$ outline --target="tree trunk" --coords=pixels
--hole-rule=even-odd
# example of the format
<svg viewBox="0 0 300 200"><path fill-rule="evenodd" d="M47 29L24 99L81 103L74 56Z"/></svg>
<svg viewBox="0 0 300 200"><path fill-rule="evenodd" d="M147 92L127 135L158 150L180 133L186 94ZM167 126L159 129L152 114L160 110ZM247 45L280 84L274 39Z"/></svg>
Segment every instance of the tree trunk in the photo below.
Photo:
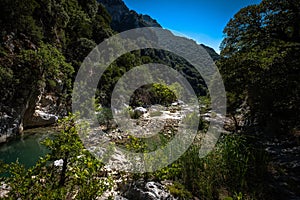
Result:
<svg viewBox="0 0 300 200"><path fill-rule="evenodd" d="M60 178L59 185L60 187L64 186L66 178L66 174L68 161L68 154L69 154L68 152L63 160L63 164L61 173Z"/></svg>

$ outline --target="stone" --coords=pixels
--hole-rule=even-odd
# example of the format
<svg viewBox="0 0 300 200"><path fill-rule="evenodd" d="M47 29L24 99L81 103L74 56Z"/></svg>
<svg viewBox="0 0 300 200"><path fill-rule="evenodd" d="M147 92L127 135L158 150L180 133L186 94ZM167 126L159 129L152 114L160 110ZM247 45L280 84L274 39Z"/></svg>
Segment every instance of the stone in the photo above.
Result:
<svg viewBox="0 0 300 200"><path fill-rule="evenodd" d="M134 109L134 114L137 118L141 116L146 113L147 113L147 109L142 107L138 107Z"/></svg>
<svg viewBox="0 0 300 200"><path fill-rule="evenodd" d="M7 198L8 196L9 191L10 193L11 187L10 186L3 182L1 182L0 185L0 198Z"/></svg>
<svg viewBox="0 0 300 200"><path fill-rule="evenodd" d="M43 111L37 110L36 110L33 116L29 121L29 118L26 122L26 127L35 127L48 126L56 123L59 117L53 114L49 114Z"/></svg>
<svg viewBox="0 0 300 200"><path fill-rule="evenodd" d="M64 163L63 159L58 159L60 160L55 160L54 162L54 166L58 167L62 167L63 165L63 161Z"/></svg>
<svg viewBox="0 0 300 200"><path fill-rule="evenodd" d="M171 195L169 191L167 191L163 185L159 183L155 182L146 182L146 183L143 181L137 181L135 182L134 182L125 194L125 197L129 199L142 200L146 200L144 199L151 200L158 200L156 199L165 200L175 200L176 198Z"/></svg>

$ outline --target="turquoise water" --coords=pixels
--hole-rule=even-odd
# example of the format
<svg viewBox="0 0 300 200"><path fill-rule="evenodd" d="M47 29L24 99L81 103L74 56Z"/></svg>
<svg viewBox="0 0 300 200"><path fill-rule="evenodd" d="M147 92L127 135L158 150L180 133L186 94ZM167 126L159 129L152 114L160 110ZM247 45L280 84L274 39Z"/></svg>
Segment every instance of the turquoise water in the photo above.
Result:
<svg viewBox="0 0 300 200"><path fill-rule="evenodd" d="M37 128L39 129L35 129L27 130L25 131L23 137L18 138L7 143L1 144L0 145L0 159L6 163L9 163L14 162L17 160L27 168L32 167L30 166L36 165L35 164L41 156L43 156L49 152L49 151L46 147L39 143L48 137L51 137L55 132L56 131L52 128Z"/></svg>

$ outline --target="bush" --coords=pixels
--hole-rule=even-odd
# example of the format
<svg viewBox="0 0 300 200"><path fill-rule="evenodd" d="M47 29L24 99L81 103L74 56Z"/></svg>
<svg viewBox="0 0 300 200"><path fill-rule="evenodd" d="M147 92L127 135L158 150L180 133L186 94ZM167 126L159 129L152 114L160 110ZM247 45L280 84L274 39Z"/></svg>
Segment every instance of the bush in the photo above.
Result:
<svg viewBox="0 0 300 200"><path fill-rule="evenodd" d="M180 200L185 200L192 199L193 197L193 196L189 191L185 189L184 185L181 184L177 182L175 182L171 185L167 186L167 187L171 194L178 198Z"/></svg>
<svg viewBox="0 0 300 200"><path fill-rule="evenodd" d="M97 118L100 125L104 125L108 127L110 126L110 123L113 118L112 112L110 108L100 107L102 108L97 109Z"/></svg>
<svg viewBox="0 0 300 200"><path fill-rule="evenodd" d="M253 198L262 198L257 196L260 193L254 193L263 189L262 185L257 185L256 181L262 177L266 169L266 159L260 150L254 148L248 144L248 138L244 136L235 134L228 135L223 135L213 151L203 158L199 158L199 146L194 143L182 157L174 163L152 174L156 179L161 180L167 179L179 182L180 184L185 186L185 189L201 199L215 199L219 198L221 189L225 190L232 196L236 198L242 194L246 194ZM176 192L180 193L179 188L174 186L173 188L171 187L172 192Z"/></svg>

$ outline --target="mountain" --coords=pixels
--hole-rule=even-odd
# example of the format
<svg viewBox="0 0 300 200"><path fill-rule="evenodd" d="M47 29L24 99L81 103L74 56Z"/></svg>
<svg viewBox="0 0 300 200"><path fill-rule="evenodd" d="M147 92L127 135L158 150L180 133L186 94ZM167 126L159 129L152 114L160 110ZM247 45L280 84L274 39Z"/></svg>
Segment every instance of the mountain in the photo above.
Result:
<svg viewBox="0 0 300 200"><path fill-rule="evenodd" d="M143 15L131 10L126 6L122 0L98 0L106 9L112 17L111 28L119 32L135 28L144 27L161 27L161 26L157 21L153 19L148 15Z"/></svg>
<svg viewBox="0 0 300 200"><path fill-rule="evenodd" d="M136 28L147 27L163 27L154 19L153 19L148 15L139 14L135 11L129 9L122 0L98 0L106 9L108 11L112 18L111 25L112 29L118 32L120 32ZM212 58L215 61L219 59L220 59L220 55L216 53L214 49L203 44L200 45L208 52L208 53Z"/></svg>
<svg viewBox="0 0 300 200"><path fill-rule="evenodd" d="M203 44L200 44L207 52L211 57L214 61L215 61L220 59L220 55L217 53L216 52L213 48L210 47Z"/></svg>

